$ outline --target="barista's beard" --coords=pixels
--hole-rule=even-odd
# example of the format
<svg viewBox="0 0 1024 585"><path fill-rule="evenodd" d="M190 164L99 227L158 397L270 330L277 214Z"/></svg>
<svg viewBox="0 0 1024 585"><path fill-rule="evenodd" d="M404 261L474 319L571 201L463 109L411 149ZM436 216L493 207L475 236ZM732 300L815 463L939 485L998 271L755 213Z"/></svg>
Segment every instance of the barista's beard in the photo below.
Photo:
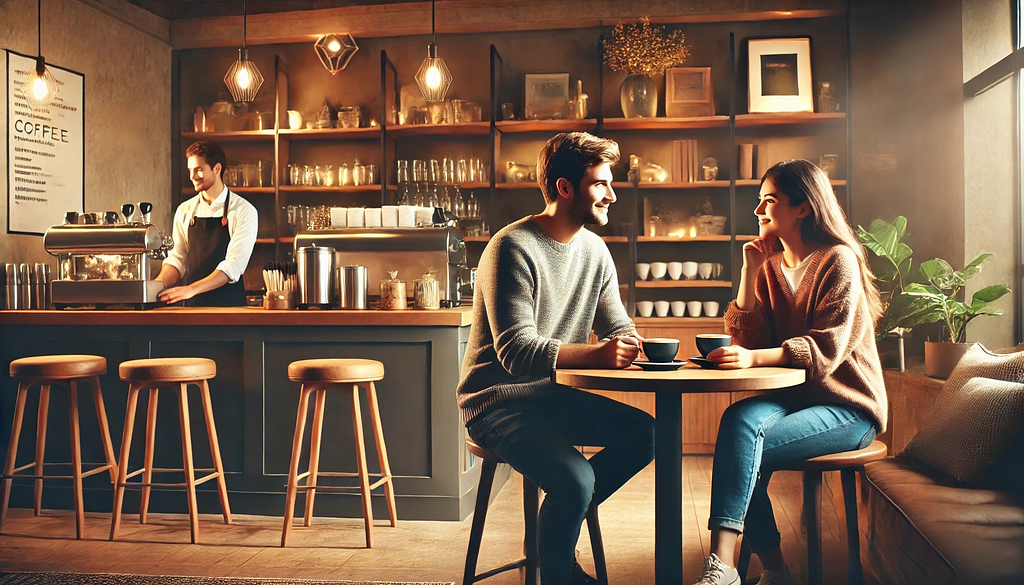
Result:
<svg viewBox="0 0 1024 585"><path fill-rule="evenodd" d="M574 222L583 225L590 225L603 226L608 224L609 218L607 213L602 214L596 211L592 202L586 205L578 205L578 199L574 199L570 211L570 216Z"/></svg>

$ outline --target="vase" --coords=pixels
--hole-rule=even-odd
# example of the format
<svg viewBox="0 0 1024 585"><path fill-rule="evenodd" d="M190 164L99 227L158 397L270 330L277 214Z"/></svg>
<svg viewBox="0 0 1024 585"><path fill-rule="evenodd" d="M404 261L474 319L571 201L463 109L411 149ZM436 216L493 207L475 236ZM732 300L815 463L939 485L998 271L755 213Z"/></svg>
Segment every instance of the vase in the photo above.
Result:
<svg viewBox="0 0 1024 585"><path fill-rule="evenodd" d="M964 354L973 344L969 343L937 342L925 342L925 372L927 376L947 379Z"/></svg>
<svg viewBox="0 0 1024 585"><path fill-rule="evenodd" d="M656 116L658 101L657 89L654 81L649 75L629 75L623 81L620 87L620 100L624 118L652 117Z"/></svg>

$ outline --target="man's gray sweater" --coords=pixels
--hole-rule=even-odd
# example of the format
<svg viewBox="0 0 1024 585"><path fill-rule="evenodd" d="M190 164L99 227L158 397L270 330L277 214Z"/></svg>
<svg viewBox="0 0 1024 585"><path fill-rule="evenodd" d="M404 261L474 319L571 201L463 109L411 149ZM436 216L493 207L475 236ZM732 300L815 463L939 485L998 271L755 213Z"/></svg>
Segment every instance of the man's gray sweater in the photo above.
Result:
<svg viewBox="0 0 1024 585"><path fill-rule="evenodd" d="M556 387L550 379L560 344L585 344L592 329L600 340L633 331L634 327L621 302L614 264L607 247L600 237L585 229L580 231L569 244L563 244L552 239L531 216L510 224L496 233L485 248L478 266L471 333L463 362L457 397L464 423L468 424L489 407L507 400L537 395Z"/></svg>

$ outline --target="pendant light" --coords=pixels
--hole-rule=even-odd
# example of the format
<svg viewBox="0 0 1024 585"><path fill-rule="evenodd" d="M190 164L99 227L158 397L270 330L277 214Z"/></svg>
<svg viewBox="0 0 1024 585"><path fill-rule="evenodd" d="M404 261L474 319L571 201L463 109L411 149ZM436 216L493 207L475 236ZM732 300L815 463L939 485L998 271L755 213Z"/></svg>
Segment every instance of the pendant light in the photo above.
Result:
<svg viewBox="0 0 1024 585"><path fill-rule="evenodd" d="M232 65L223 79L233 98L237 102L251 102L260 88L264 80L256 65L248 59L248 52L246 46L246 16L245 0L243 0L243 46L239 50L239 58Z"/></svg>
<svg viewBox="0 0 1024 585"><path fill-rule="evenodd" d="M57 92L59 87L54 77L45 64L45 60L41 53L41 0L37 4L37 54L35 70L30 72L20 87L20 91L24 94L31 109L35 111L48 111L50 102Z"/></svg>
<svg viewBox="0 0 1024 585"><path fill-rule="evenodd" d="M352 58L359 48L351 34L347 33L322 35L314 45L314 49L323 66L334 75L345 69Z"/></svg>
<svg viewBox="0 0 1024 585"><path fill-rule="evenodd" d="M423 97L428 102L438 102L444 100L453 78L443 60L437 56L435 18L435 0L431 1L432 28L432 41L428 46L428 56L424 60L415 75L415 79Z"/></svg>

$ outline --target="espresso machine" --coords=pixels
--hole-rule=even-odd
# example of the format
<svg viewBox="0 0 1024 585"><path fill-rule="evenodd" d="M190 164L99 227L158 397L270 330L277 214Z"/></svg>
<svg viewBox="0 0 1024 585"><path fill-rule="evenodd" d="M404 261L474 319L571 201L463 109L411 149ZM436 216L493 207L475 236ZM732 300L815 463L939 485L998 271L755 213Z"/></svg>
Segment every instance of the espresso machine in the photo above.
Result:
<svg viewBox="0 0 1024 585"><path fill-rule="evenodd" d="M142 309L156 306L158 293L165 287L161 281L151 280L153 261L164 258L173 246L173 238L161 234L157 227L147 222L127 223L71 223L50 227L43 237L44 248L48 253L57 257L57 273L52 281L51 297L53 306L58 309L74 306L92 305L97 307L126 306Z"/></svg>

